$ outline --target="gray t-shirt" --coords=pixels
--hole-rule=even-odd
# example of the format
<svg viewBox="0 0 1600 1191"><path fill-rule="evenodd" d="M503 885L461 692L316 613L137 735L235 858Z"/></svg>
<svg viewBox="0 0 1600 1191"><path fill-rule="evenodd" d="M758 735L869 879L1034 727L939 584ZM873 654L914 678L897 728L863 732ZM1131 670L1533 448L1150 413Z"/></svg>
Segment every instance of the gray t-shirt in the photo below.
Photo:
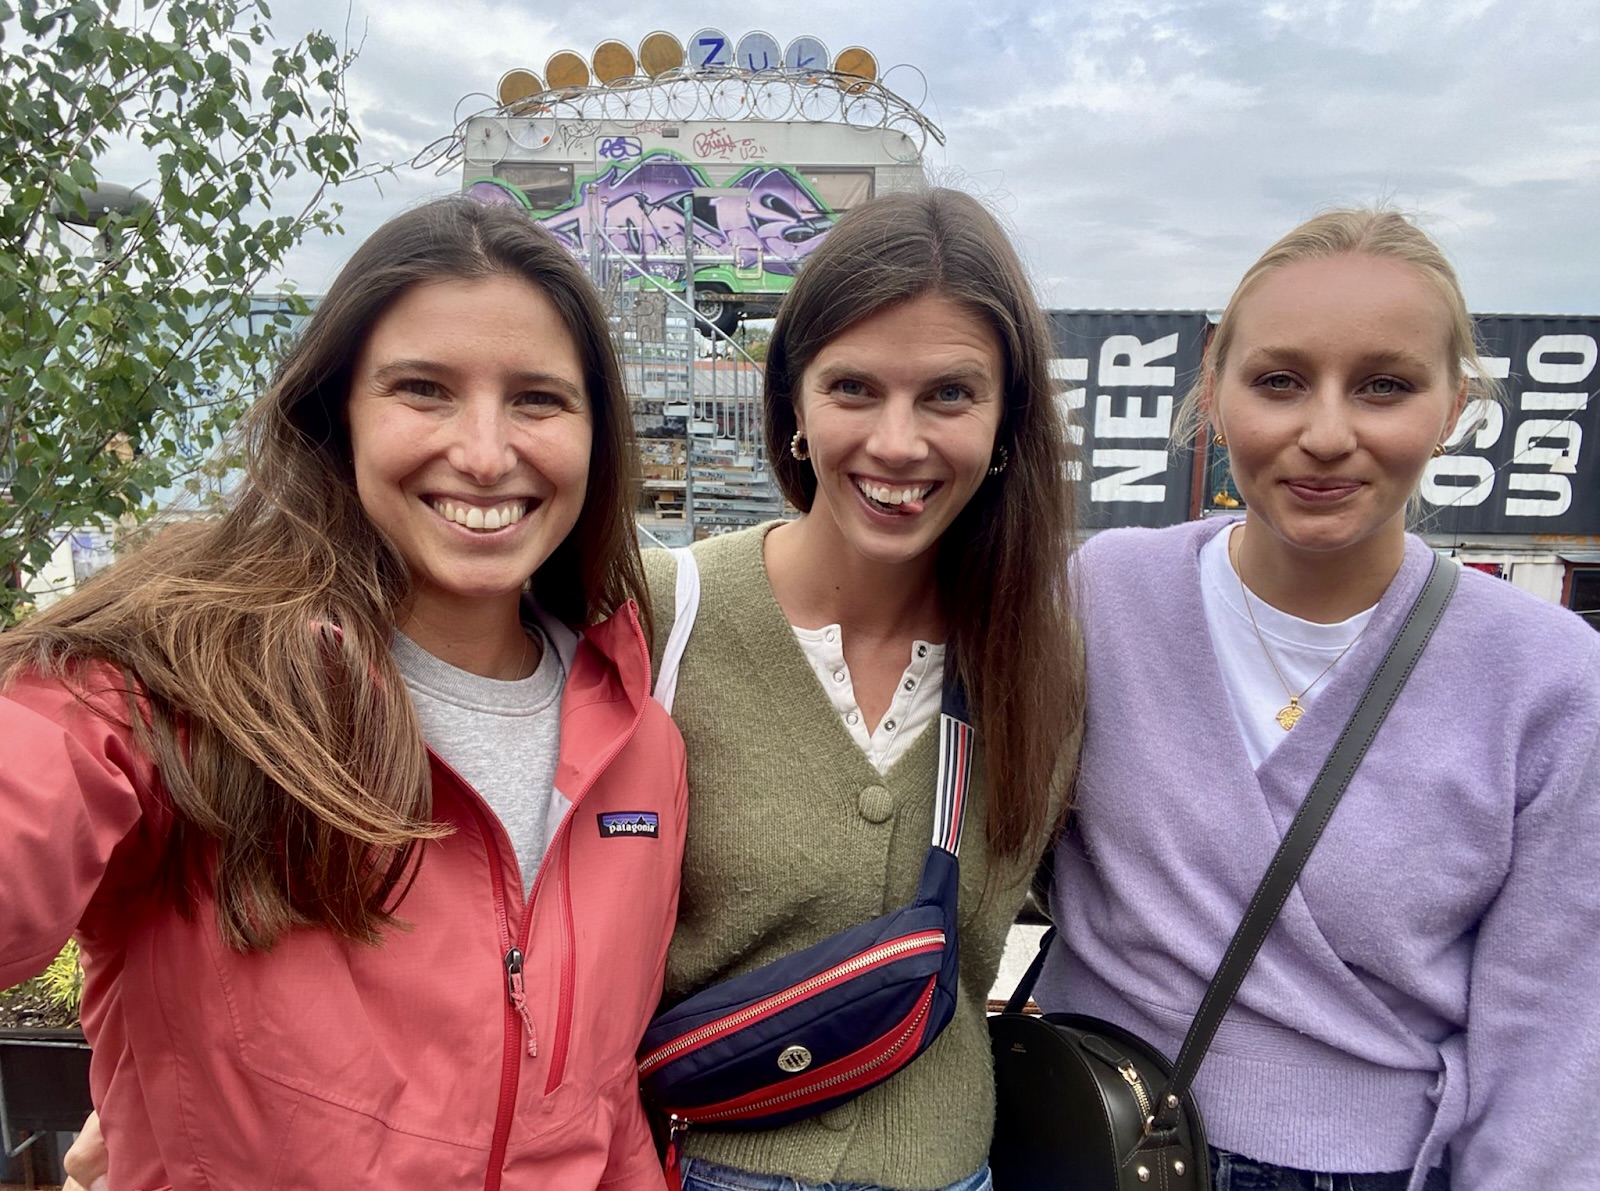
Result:
<svg viewBox="0 0 1600 1191"><path fill-rule="evenodd" d="M426 743L482 796L505 827L516 853L527 897L565 804L554 790L560 743L560 708L565 672L556 648L546 637L536 673L525 679L508 681L483 677L444 663L396 630L391 641L393 654L413 701Z"/></svg>

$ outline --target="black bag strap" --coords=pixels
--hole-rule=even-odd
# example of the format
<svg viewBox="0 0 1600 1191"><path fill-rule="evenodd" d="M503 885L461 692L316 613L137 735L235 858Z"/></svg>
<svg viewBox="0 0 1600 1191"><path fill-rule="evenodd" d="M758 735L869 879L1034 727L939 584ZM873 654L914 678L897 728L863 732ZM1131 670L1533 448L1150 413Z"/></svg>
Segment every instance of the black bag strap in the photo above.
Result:
<svg viewBox="0 0 1600 1191"><path fill-rule="evenodd" d="M1157 1114L1151 1129L1175 1127L1183 1100L1220 1024L1353 775L1411 673L1444 612L1459 579L1460 568L1436 555L1428 578L1276 852L1208 988L1183 1043L1169 1081L1157 1101Z"/></svg>
<svg viewBox="0 0 1600 1191"><path fill-rule="evenodd" d="M1058 930L1051 924L1041 936L1038 950L1011 997L1005 1005L1004 1012L1010 1014L1023 1012L1041 973Z"/></svg>

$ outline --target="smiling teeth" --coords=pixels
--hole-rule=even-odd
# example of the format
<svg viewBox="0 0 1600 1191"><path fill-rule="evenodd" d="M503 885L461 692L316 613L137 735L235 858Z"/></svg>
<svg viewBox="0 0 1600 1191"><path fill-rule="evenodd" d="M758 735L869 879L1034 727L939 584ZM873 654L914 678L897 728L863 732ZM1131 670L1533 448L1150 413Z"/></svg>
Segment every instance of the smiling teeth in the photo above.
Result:
<svg viewBox="0 0 1600 1191"><path fill-rule="evenodd" d="M447 520L473 530L494 531L511 525L523 518L527 511L527 501L514 501L485 509L479 506L462 504L447 500L431 501L433 509Z"/></svg>
<svg viewBox="0 0 1600 1191"><path fill-rule="evenodd" d="M911 501L922 499L932 491L932 485L913 487L903 487L897 488L858 481L856 486L869 498L881 504L895 506Z"/></svg>

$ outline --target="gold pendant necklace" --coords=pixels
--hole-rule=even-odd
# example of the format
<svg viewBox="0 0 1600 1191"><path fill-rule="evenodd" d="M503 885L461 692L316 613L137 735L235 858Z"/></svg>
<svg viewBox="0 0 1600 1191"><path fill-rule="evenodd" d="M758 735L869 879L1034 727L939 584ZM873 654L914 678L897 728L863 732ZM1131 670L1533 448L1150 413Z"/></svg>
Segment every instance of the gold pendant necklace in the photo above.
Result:
<svg viewBox="0 0 1600 1191"><path fill-rule="evenodd" d="M1290 731L1306 712L1300 702L1343 658L1367 630L1365 624L1321 672L1297 694L1291 689L1266 642L1254 615L1248 590L1243 580L1238 558L1233 557L1232 561L1247 615L1265 656L1288 697L1288 703L1275 713L1274 719L1285 732ZM1229 550L1231 558L1233 553L1232 531L1230 530Z"/></svg>

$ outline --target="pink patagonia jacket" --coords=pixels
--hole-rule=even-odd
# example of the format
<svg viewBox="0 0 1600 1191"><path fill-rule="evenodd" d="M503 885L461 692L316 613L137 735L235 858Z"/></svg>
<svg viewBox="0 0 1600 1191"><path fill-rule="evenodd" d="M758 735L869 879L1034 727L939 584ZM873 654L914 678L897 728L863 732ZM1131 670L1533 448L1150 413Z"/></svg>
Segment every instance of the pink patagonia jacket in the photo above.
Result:
<svg viewBox="0 0 1600 1191"><path fill-rule="evenodd" d="M354 1187L660 1190L664 1184L637 1093L635 1049L660 996L666 947L675 918L686 811L683 742L649 692L649 657L633 606L577 639L563 696L557 789L571 801L526 905L512 843L481 798L436 757L432 759L434 815L455 833L425 846L418 876L398 909L404 923L375 946L345 942L322 930L295 930L268 953L245 955L223 946L209 900L189 922L154 892L170 814L153 764L132 745L123 696L99 692L88 707L56 682L22 681L0 697L0 988L37 974L71 933L81 940L87 977L82 1023L93 1046L92 1085L111 1156L112 1191L169 1187L317 1191Z"/></svg>

